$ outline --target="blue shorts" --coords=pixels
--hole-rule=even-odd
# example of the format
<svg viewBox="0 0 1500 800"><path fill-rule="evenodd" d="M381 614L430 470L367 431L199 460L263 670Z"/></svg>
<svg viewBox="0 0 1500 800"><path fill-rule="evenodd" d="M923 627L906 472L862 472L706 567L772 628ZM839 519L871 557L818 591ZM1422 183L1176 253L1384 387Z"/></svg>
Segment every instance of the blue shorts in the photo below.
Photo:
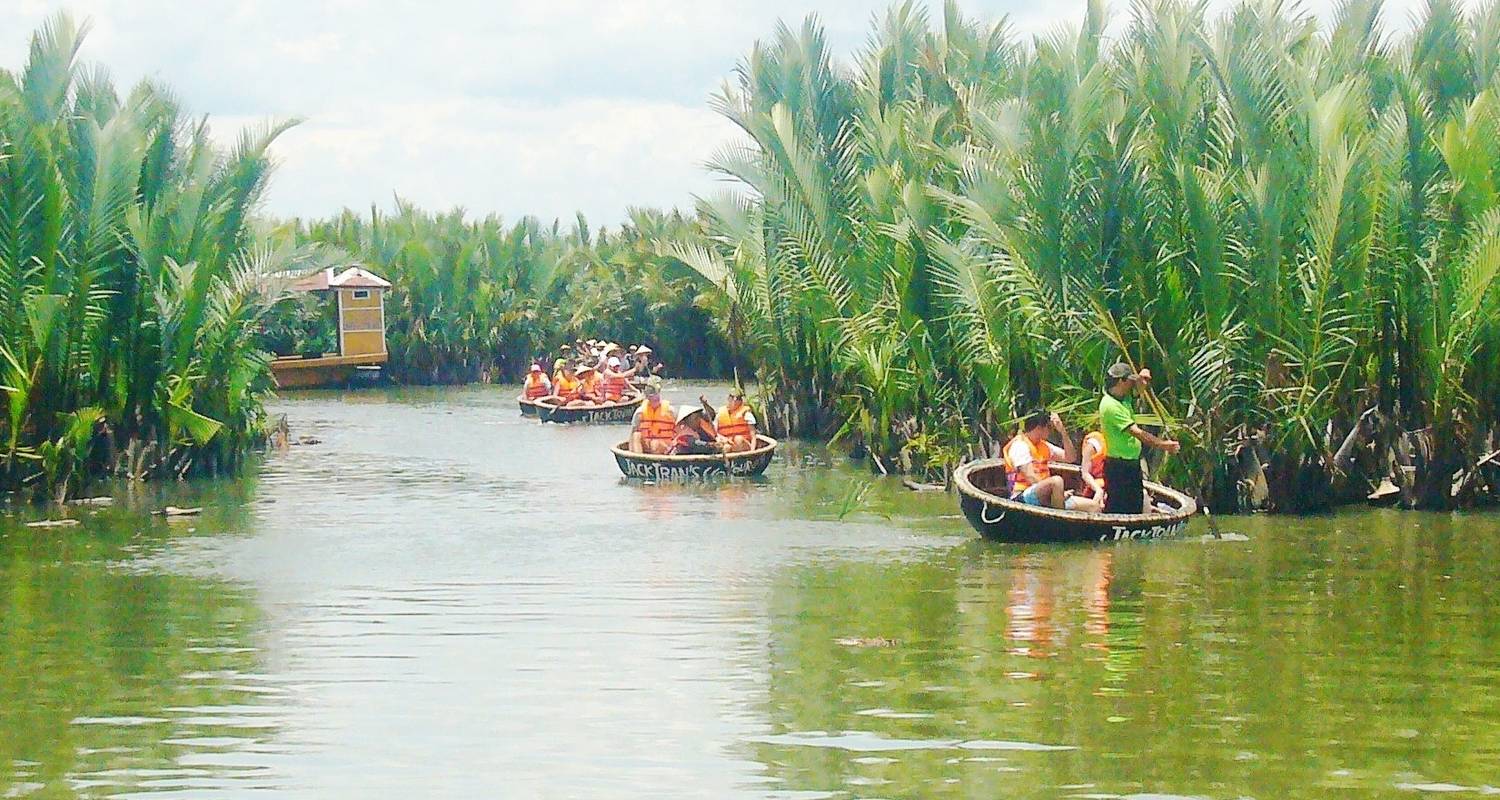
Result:
<svg viewBox="0 0 1500 800"><path fill-rule="evenodd" d="M1011 498L1027 505L1034 506L1041 506L1042 504L1037 494L1037 485L1032 485L1016 496Z"/></svg>

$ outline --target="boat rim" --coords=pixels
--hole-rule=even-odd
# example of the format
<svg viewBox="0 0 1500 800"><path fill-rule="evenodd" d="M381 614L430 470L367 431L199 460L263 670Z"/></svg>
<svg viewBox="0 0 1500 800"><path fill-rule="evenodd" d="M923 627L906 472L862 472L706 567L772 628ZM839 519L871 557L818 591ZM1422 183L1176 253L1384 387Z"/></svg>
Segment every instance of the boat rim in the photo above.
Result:
<svg viewBox="0 0 1500 800"><path fill-rule="evenodd" d="M685 455L662 455L637 453L628 449L629 440L611 446L610 450L615 455L642 461L677 464L684 463L699 463L720 464L728 461L749 458L773 452L780 442L767 435L757 435L757 441L766 443L751 450L732 453Z"/></svg>
<svg viewBox="0 0 1500 800"><path fill-rule="evenodd" d="M1004 468L1003 459L984 459L961 465L954 473L955 484L961 494L989 504L1022 511L1031 515L1069 522L1124 524L1152 524L1189 519L1197 513L1197 503L1192 497L1180 491L1154 481L1143 481L1143 487L1153 494L1161 495L1178 504L1179 508L1172 512L1129 514L1111 514L1070 510L1031 505L1008 498L1003 498L980 489L970 481L970 474L981 469ZM1063 472L1079 472L1079 466L1072 464L1052 464L1052 470Z"/></svg>
<svg viewBox="0 0 1500 800"><path fill-rule="evenodd" d="M535 405L557 411L567 411L586 412L611 410L639 405L645 400L644 396L638 396L632 399L588 406L565 406L535 401L527 401Z"/></svg>

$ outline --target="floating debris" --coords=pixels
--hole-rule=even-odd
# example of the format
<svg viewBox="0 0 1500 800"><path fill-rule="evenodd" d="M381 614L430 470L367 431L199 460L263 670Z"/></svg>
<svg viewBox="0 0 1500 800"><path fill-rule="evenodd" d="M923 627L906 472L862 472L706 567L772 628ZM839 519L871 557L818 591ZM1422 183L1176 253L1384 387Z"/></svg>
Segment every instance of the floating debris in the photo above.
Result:
<svg viewBox="0 0 1500 800"><path fill-rule="evenodd" d="M885 648L896 647L900 645L900 640L884 637L845 637L834 640L836 644L848 647L872 647Z"/></svg>
<svg viewBox="0 0 1500 800"><path fill-rule="evenodd" d="M291 443L294 446L309 446L322 444L322 440L316 437L308 435L299 436L295 441Z"/></svg>
<svg viewBox="0 0 1500 800"><path fill-rule="evenodd" d="M201 514L203 507L191 507L185 508L173 506L168 506L162 510L153 513L159 516L174 517L193 516Z"/></svg>
<svg viewBox="0 0 1500 800"><path fill-rule="evenodd" d="M79 520L71 519L56 519L52 520L43 520L26 523L26 527L35 528L55 528L76 526L80 524Z"/></svg>
<svg viewBox="0 0 1500 800"><path fill-rule="evenodd" d="M904 477L901 484L906 488L915 492L924 493L943 492L947 490L946 485L939 484L918 482Z"/></svg>
<svg viewBox="0 0 1500 800"><path fill-rule="evenodd" d="M98 496L100 497L80 498L68 501L68 505L81 506L111 506L114 502L114 498L109 496Z"/></svg>

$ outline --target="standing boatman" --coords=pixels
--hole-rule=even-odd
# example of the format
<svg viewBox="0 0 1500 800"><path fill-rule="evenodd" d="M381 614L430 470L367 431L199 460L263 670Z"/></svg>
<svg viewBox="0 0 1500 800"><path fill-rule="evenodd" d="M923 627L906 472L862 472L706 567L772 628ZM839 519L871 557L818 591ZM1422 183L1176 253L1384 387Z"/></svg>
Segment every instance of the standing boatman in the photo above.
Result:
<svg viewBox="0 0 1500 800"><path fill-rule="evenodd" d="M1108 368L1106 390L1100 402L1099 410L1107 455L1104 462L1104 483L1108 487L1104 512L1112 514L1139 514L1144 512L1144 494L1141 452L1143 444L1172 453L1180 451L1180 442L1160 438L1142 429L1135 420L1132 396L1138 385L1150 383L1152 373L1146 368L1138 372L1122 361Z"/></svg>

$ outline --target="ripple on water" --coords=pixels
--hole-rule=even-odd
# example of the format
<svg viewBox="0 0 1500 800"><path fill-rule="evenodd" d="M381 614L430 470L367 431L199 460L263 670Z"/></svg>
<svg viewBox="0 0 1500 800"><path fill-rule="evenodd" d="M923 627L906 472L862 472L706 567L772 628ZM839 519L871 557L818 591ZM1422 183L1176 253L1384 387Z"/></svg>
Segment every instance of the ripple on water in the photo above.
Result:
<svg viewBox="0 0 1500 800"><path fill-rule="evenodd" d="M1072 746L996 740L923 739L895 739L868 732L848 731L833 733L818 731L806 731L751 738L749 742L776 745L827 748L859 752L873 752L911 750L933 750L952 749L1048 752L1074 750L1078 748Z"/></svg>
<svg viewBox="0 0 1500 800"><path fill-rule="evenodd" d="M1402 782L1394 784L1394 788L1404 791L1424 793L1443 794L1472 793L1487 796L1500 796L1500 787L1496 787L1487 785L1474 787L1444 782Z"/></svg>

